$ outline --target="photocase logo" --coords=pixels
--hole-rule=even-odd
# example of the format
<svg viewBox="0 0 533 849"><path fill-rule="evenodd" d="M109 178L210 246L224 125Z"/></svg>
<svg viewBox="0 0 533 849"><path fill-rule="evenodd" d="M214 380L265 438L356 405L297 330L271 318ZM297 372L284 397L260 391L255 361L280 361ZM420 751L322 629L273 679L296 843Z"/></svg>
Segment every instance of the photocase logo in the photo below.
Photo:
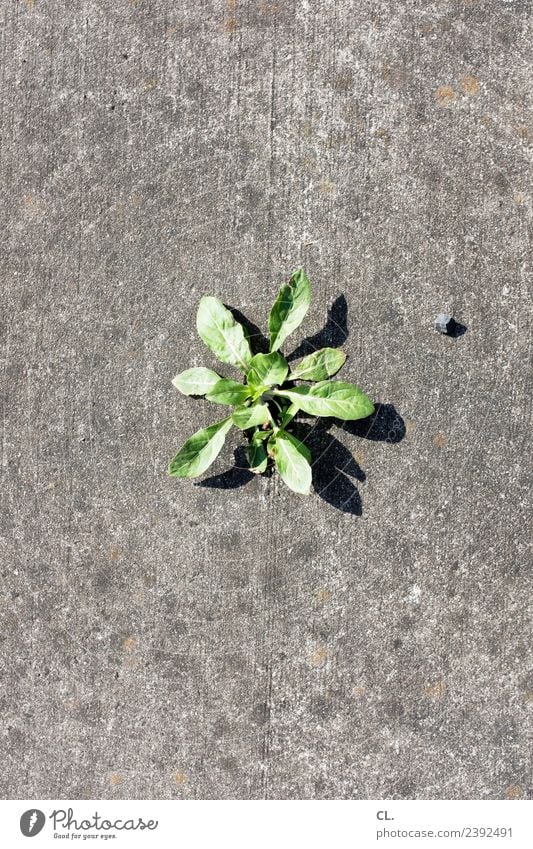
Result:
<svg viewBox="0 0 533 849"><path fill-rule="evenodd" d="M46 820L45 814L41 811L37 809L29 809L20 817L20 828L23 835L29 837L36 836L42 829Z"/></svg>

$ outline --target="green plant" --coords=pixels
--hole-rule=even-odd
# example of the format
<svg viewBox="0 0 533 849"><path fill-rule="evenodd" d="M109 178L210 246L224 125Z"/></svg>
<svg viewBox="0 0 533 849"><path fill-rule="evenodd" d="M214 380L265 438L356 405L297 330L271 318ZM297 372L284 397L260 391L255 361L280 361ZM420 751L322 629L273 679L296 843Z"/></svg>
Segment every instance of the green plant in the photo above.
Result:
<svg viewBox="0 0 533 849"><path fill-rule="evenodd" d="M251 471L261 474L273 465L289 488L298 493L309 494L311 482L311 455L308 447L288 429L297 412L319 417L334 417L344 420L355 420L367 417L374 412L373 404L357 385L329 379L344 365L346 356L340 349L325 347L307 356L292 368L279 351L288 337L301 323L309 308L311 297L310 283L303 269L298 269L280 290L269 316L270 353L252 353L248 333L219 299L208 296L201 298L197 316L197 329L200 337L221 362L236 366L245 374L244 383L222 377L208 368L191 368L174 377L173 384L185 395L202 396L215 403L233 407L231 414L209 426L201 429L188 439L170 463L168 471L172 477L197 477L207 470L222 449L228 431L234 425L245 433L248 439L247 456ZM296 385L296 381L307 382Z"/></svg>

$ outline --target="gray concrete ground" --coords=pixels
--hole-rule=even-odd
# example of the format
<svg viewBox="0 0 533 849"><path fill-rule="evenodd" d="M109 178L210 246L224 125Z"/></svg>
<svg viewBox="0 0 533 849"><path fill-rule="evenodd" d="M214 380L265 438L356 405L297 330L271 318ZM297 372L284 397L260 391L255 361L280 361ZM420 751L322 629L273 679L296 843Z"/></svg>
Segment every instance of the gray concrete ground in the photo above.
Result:
<svg viewBox="0 0 533 849"><path fill-rule="evenodd" d="M436 2L172 0L5 0L1 5L2 71L2 462L2 795L9 798L524 798L533 784L527 736L532 700L527 442L530 431L526 279L531 211L531 91L529 2ZM203 293L215 294L262 326L280 282L301 263L314 282L314 302L307 325L293 342L343 342L350 357L344 373L383 405L375 428L331 426L313 433L318 493L306 499L289 493L279 481L228 474L239 438L231 439L206 486L166 478L166 464L185 437L220 413L176 393L170 379L187 365L216 365L193 331L197 302ZM441 337L431 327L437 313L449 311L469 329L457 339Z"/></svg>

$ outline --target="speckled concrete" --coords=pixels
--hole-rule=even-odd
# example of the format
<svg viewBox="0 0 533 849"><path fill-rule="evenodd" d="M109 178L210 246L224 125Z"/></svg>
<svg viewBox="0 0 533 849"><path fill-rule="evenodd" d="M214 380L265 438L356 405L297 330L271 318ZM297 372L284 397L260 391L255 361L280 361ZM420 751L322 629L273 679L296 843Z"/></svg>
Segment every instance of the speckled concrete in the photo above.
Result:
<svg viewBox="0 0 533 849"><path fill-rule="evenodd" d="M527 556L529 402L526 280L531 212L531 32L527 31L530 2L429 2L193 0L4 0L0 6L2 50L1 239L2 421L2 795L11 798L523 798L533 783L527 744L533 689L529 604L532 588ZM214 293L262 326L278 286L293 266L304 264L315 286L307 328L312 345L343 341L350 358L344 372L383 405L374 429L328 423L310 436L323 459L314 471L318 495L295 497L278 481L225 473L240 442L232 438L206 486L166 478L166 463L186 436L214 417L207 404L177 395L170 378L190 364L215 364L194 333L195 308L202 293ZM439 312L452 312L468 331L454 340L435 333L432 323Z"/></svg>

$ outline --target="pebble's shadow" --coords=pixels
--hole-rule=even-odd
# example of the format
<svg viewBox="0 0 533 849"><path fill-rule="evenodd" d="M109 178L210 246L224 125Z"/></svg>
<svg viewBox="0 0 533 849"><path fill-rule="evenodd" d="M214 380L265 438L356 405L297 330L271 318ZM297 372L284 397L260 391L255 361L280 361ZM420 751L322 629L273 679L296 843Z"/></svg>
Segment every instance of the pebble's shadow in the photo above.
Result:
<svg viewBox="0 0 533 849"><path fill-rule="evenodd" d="M298 418L294 420L294 434L309 447L313 457L313 488L322 499L340 511L357 516L362 515L362 502L356 483L365 481L366 475L347 448L330 431L333 424L348 434L372 441L381 441L393 444L400 442L405 435L405 422L392 404L376 404L375 413L363 420L344 422L331 418L314 419L312 424ZM346 299L341 295L334 302L328 313L326 324L320 332L304 340L287 359L291 361L326 346L338 347L348 338ZM235 489L245 485L255 476L248 468L244 446L240 446L234 452L235 466L225 472L205 479L195 485L202 487L221 489ZM257 327L237 310L230 308L235 318L245 326L252 340L253 349L257 351L268 351L268 341Z"/></svg>

